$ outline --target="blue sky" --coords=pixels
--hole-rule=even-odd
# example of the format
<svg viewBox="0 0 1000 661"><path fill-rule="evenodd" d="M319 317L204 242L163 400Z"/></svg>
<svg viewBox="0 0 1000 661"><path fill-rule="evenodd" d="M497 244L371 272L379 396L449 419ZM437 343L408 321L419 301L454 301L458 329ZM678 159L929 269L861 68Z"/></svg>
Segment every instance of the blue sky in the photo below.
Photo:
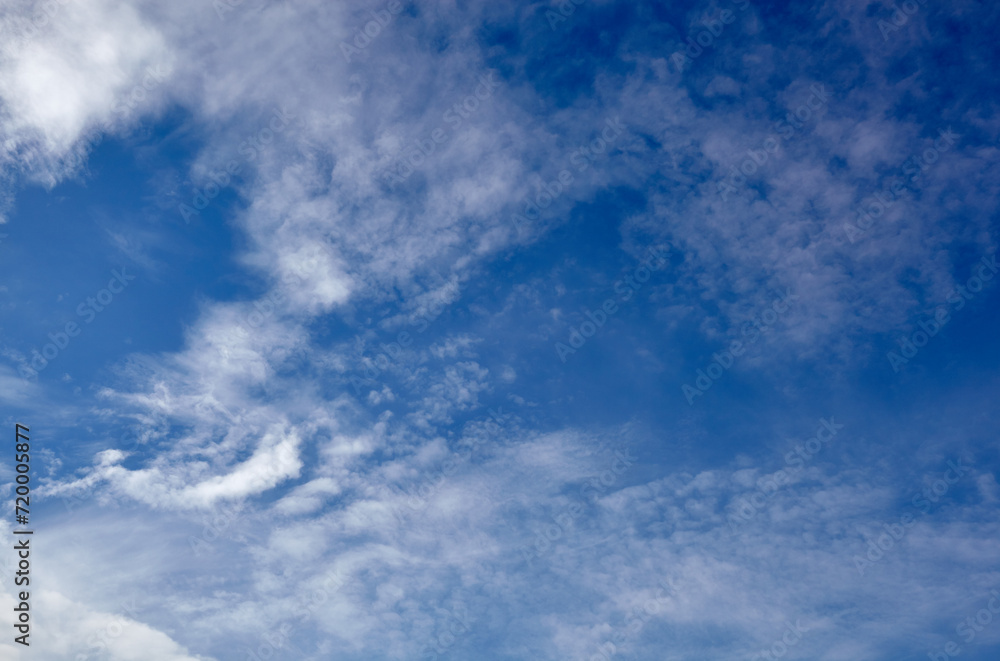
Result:
<svg viewBox="0 0 1000 661"><path fill-rule="evenodd" d="M676 660L997 658L1000 647L998 388L997 196L1000 192L997 9L987 3L605 2L125 2L63 0L2 5L0 36L0 415L31 426L36 503L32 650L1 639L2 658L55 660L442 659ZM13 455L0 457L0 497L13 502ZM12 612L15 590L5 555L0 610Z"/></svg>

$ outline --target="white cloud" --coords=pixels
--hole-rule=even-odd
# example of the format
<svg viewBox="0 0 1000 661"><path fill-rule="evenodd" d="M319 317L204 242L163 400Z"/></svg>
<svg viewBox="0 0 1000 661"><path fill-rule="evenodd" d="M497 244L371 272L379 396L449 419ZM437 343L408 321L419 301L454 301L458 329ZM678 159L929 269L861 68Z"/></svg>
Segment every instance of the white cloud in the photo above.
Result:
<svg viewBox="0 0 1000 661"><path fill-rule="evenodd" d="M265 290L248 302L204 300L178 351L131 357L102 395L110 410L142 421L144 443L129 452L102 446L80 478L45 486L51 495L96 491L101 506L116 508L159 546L136 559L118 547L104 561L127 559L128 576L164 597L153 620L165 632L187 616L181 635L190 648L229 650L290 619L319 655L421 657L455 612L471 611L477 621L452 654L482 649L499 622L520 639L505 652L563 658L592 654L667 577L675 588L656 620L621 648L662 654L662 627L673 627L676 654L702 654L708 638L716 657L748 653L777 636L784 620L806 619L813 634L802 646L832 659L869 656L907 622L901 614L920 589L957 599L978 584L947 562L952 552L934 539L953 534L960 552L981 574L996 555L996 530L962 520L928 519L872 577L856 577L849 558L891 494L817 467L784 491L737 537L728 532L725 510L762 470L720 465L688 476L683 467L656 475L614 471L615 457L595 449L598 440L617 441L628 429L597 440L570 428L539 435L513 425L492 436L471 422L459 433L456 422L479 416L495 386L523 377L505 365L494 378L472 334L448 335L399 359L369 395L370 416L343 383L369 348L422 314L436 319L491 256L565 222L563 211L601 189L644 181L662 166L650 210L623 221L623 244L634 246L645 233L671 237L688 255L662 305L673 314L694 309L680 295L719 306L702 328L717 335L771 302L767 287L803 295L774 344L790 341L803 351L850 353L838 337L905 319L914 301L900 298L899 274L918 263L932 266L925 286L939 291L948 265L932 259L942 236L923 215L913 222L931 235L925 246L912 232L898 246L881 235L853 253L823 232L845 218L860 193L827 167L831 153L870 173L920 136L919 127L877 119L899 96L866 98L877 111L863 124L839 117L841 98L767 165L768 198L722 204L714 186L731 163L763 142L772 125L757 106L704 111L658 60L634 56L632 73L594 72L594 99L553 109L543 122L524 109L552 103L530 84L504 85L401 185L390 187L382 175L401 151L440 127L446 110L467 96L499 52L484 53L469 27L503 6L424 4L396 20L355 66L342 59L336 44L368 19L360 7L318 2L242 5L219 21L207 2L182 2L136 9L96 1L67 4L35 40L4 52L0 80L8 168L28 150L51 182L68 172L56 165L88 129L110 120L125 126L115 108L151 66L168 66L172 74L127 116L133 122L171 98L205 141L170 212L231 158L242 158L243 182L231 184L247 205L232 218L240 263L262 277ZM589 141L607 117L620 115L629 129L620 146L641 163L610 155L590 169L525 237L510 225L508 212L567 163L573 141ZM181 587L167 575L191 555L192 522L174 517L239 505L209 556L194 561L208 583ZM120 639L116 658L187 659L183 648L137 622ZM44 591L39 602L64 618L65 641L76 643L113 616ZM774 47L760 45L747 54L755 76L741 81L712 74L712 95L754 95L776 71ZM378 332L318 340L316 327L346 320L366 304L395 305ZM983 163L966 154L929 176L927 191L937 193ZM242 151L278 107L296 119L265 145ZM347 582L298 619L322 573L339 571ZM811 81L786 74L791 83L767 102L784 109ZM28 396L0 371L0 396L20 404ZM429 27L448 35L447 47L428 52ZM996 482L977 477L981 500L995 502ZM104 520L87 524L115 539L124 525ZM453 463L464 441L484 439L474 454ZM986 507L972 501L962 514L985 521ZM927 628L941 618L928 608L916 616ZM67 569L60 581L75 588L84 577ZM96 558L100 541L91 541L80 554ZM898 590L904 573L914 588ZM538 553L526 567L525 547ZM59 641L52 658L70 649Z"/></svg>
<svg viewBox="0 0 1000 661"><path fill-rule="evenodd" d="M148 108L163 93L159 89L171 72L171 57L163 37L134 7L100 0L82 0L69 2L32 2L21 17L10 13L0 24L5 43L0 60L0 99L3 109L0 121L5 138L0 165L6 168L21 167L50 184L64 177L75 165L62 161L86 131L100 127L114 131L130 119L132 107ZM50 16L46 24L29 33L24 31L26 16Z"/></svg>

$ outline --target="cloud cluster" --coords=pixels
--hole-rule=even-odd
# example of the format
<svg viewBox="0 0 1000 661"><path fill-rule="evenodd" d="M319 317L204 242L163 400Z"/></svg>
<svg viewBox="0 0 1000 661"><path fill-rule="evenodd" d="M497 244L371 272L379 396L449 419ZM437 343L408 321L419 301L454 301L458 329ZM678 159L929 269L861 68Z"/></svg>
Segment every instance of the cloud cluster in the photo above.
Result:
<svg viewBox="0 0 1000 661"><path fill-rule="evenodd" d="M700 6L647 34L656 9L599 3L414 3L240 2L112 3L84 0L33 5L0 17L0 167L8 178L23 174L50 185L76 174L93 134L125 136L140 122L154 127L166 108L179 118L170 132L198 145L160 184L162 223L195 232L220 215L234 238L232 259L252 285L225 299L204 295L178 346L158 353L137 353L116 365L85 416L97 428L137 427L130 445L110 431L93 432L70 469L44 482L43 495L76 503L56 528L99 570L119 561L123 578L88 597L78 564L60 550L49 567L56 589L39 591L41 659L64 659L95 632L122 631L100 653L109 659L224 659L272 645L304 658L443 658L490 652L496 658L662 658L666 640L673 658L735 658L774 648L792 623L804 623L794 651L830 659L873 658L909 630L929 649L942 636L935 598L974 600L998 550L991 473L974 468L960 500L915 522L893 557L862 578L850 559L942 453L938 442L886 477L868 463L864 447L840 439L765 494L768 503L733 532L741 497L775 476L739 457L704 467L635 425L581 425L537 412L576 392L529 357L537 338L554 370L564 366L551 349L576 323L607 335L643 306L722 349L782 291L799 297L768 325L765 346L738 366L784 366L792 359L855 367L866 361L881 333L897 332L956 285L955 253L993 254L992 202L998 192L996 146L975 142L998 128L955 100L935 121L901 110L936 85L923 74L892 74L905 35L883 40L864 3L819 3L808 31L780 25L745 3L706 49L677 67L670 59L718 6ZM573 223L592 210L609 213L607 236L630 255L630 275L650 246L670 244L673 256L627 308L564 322L548 282L504 289L501 281L575 230ZM911 154L923 154L951 120L960 135L910 196L899 196L859 243L844 238L843 227ZM128 581L149 589L161 600L135 615L115 615L112 595ZM550 318L522 329L510 309L513 297ZM22 404L37 388L15 392L13 374L0 367L0 398ZM697 365L669 384L671 415ZM87 526L119 541L102 559ZM526 371L545 385L512 392ZM623 467L622 443L644 448ZM278 131L268 128L276 109L291 120ZM551 30L546 15L571 9ZM932 19L928 8L899 29ZM979 432L967 419L950 434ZM915 424L906 432L926 442L928 433Z"/></svg>

